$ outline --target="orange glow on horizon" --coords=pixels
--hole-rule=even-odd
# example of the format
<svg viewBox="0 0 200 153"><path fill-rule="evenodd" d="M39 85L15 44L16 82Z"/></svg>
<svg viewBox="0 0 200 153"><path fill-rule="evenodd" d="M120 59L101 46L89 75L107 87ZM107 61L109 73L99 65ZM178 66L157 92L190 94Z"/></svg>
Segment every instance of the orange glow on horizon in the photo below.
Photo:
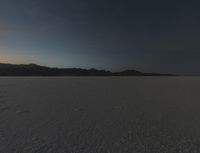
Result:
<svg viewBox="0 0 200 153"><path fill-rule="evenodd" d="M13 54L9 53L0 53L0 63L4 63L15 64L28 64L32 62L30 61L28 61L26 60L27 56L25 54L24 56L21 54L16 54L18 53ZM24 57L26 56L26 58Z"/></svg>

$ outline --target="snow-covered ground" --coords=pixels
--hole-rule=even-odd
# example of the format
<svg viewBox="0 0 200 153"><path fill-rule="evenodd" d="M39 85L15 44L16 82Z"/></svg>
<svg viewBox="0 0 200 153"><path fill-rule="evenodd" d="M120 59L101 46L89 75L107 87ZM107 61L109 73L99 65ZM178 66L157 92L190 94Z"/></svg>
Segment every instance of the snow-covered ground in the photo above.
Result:
<svg viewBox="0 0 200 153"><path fill-rule="evenodd" d="M0 78L0 153L200 153L200 77L59 77L48 78L42 77L8 77Z"/></svg>

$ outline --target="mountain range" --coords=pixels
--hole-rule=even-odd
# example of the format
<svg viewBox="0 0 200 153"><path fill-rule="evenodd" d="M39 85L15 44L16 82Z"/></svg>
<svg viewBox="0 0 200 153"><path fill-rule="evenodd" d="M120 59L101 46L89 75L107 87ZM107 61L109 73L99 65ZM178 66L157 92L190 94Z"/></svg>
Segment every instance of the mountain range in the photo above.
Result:
<svg viewBox="0 0 200 153"><path fill-rule="evenodd" d="M55 68L37 65L38 64L10 64L0 63L0 76L175 76L174 74L170 74L150 73L146 73L135 70L127 70L120 72L114 72L103 70L92 69L72 68Z"/></svg>

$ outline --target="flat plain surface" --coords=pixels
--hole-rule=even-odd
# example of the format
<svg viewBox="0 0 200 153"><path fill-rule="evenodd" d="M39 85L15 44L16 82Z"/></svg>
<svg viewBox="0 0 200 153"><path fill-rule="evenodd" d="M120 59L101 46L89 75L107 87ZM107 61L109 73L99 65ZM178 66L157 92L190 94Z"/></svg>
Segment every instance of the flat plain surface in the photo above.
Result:
<svg viewBox="0 0 200 153"><path fill-rule="evenodd" d="M14 77L2 78L0 80L0 152L3 153L200 153L200 77L62 77L58 78L32 77Z"/></svg>

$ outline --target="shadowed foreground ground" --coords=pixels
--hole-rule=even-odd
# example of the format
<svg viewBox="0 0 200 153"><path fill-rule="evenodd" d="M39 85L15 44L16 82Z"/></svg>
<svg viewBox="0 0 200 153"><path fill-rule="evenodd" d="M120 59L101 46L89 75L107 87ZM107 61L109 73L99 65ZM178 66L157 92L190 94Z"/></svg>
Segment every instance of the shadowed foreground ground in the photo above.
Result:
<svg viewBox="0 0 200 153"><path fill-rule="evenodd" d="M96 77L64 77L62 78L0 78L0 152L3 153L200 153L200 148L200 78L196 77Z"/></svg>

